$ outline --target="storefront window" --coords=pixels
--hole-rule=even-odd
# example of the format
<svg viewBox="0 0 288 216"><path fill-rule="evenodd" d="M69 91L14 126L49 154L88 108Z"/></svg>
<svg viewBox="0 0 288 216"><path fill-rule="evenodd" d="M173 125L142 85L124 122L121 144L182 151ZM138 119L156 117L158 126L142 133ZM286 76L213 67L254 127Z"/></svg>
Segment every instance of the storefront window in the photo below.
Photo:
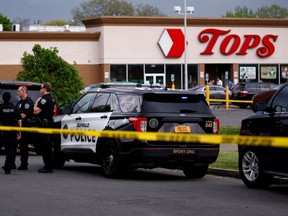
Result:
<svg viewBox="0 0 288 216"><path fill-rule="evenodd" d="M281 65L280 67L281 73L280 82L283 83L287 81L288 77L288 65Z"/></svg>
<svg viewBox="0 0 288 216"><path fill-rule="evenodd" d="M143 85L144 81L144 77L143 66L142 64L140 65L128 65L128 81L131 82L142 83Z"/></svg>
<svg viewBox="0 0 288 216"><path fill-rule="evenodd" d="M188 88L191 88L198 85L198 65L188 65Z"/></svg>
<svg viewBox="0 0 288 216"><path fill-rule="evenodd" d="M277 77L278 72L277 67L277 65L261 65L260 68L260 80L264 82L269 82L276 83L278 82Z"/></svg>
<svg viewBox="0 0 288 216"><path fill-rule="evenodd" d="M164 65L162 64L149 64L145 65L145 73L164 73Z"/></svg>
<svg viewBox="0 0 288 216"><path fill-rule="evenodd" d="M126 65L111 65L110 68L110 81L113 82L126 82Z"/></svg>
<svg viewBox="0 0 288 216"><path fill-rule="evenodd" d="M197 85L198 85L198 66L196 65L189 65L187 66L188 70L188 88L191 88ZM185 74L184 65L182 65L183 67L182 71L183 71L182 88L183 90L185 87Z"/></svg>
<svg viewBox="0 0 288 216"><path fill-rule="evenodd" d="M239 78L240 82L257 82L258 78L257 67L257 65L240 65L239 68Z"/></svg>
<svg viewBox="0 0 288 216"><path fill-rule="evenodd" d="M181 78L182 80L181 73L181 65L166 65L166 86L169 88L171 88L173 83L172 79L174 78L174 84L176 89L181 89Z"/></svg>

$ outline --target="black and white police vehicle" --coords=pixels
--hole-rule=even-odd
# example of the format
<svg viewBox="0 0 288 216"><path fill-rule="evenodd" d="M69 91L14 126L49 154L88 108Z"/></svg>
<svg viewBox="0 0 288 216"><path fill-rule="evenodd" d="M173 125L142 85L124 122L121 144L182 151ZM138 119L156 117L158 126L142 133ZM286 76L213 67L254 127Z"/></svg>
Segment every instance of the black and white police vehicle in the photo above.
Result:
<svg viewBox="0 0 288 216"><path fill-rule="evenodd" d="M55 124L55 128L92 130L103 131L101 130L124 131L136 131L140 133L151 132L184 133L201 134L213 134L218 133L219 127L219 120L215 118L208 106L203 95L197 95L187 91L144 88L112 88L92 90L88 91L71 107L62 110L65 114L54 117ZM60 168L70 159L76 162L86 162L100 165L103 169L104 175L110 178L118 177L125 171L138 168L148 168L150 169L159 167L171 169L178 169L183 170L184 174L189 178L203 178L207 172L208 166L216 160L219 152L219 144L188 143L139 140L123 139L96 137L89 137L82 135L56 135L54 142L54 162L55 168Z"/></svg>
<svg viewBox="0 0 288 216"><path fill-rule="evenodd" d="M281 148L268 146L264 146L251 145L254 143L249 143L249 145L238 145L239 161L239 169L241 177L246 186L250 188L264 188L275 182L281 177L288 177L288 146ZM274 137L272 136L288 137L288 83L284 83L280 88L272 97L267 104L265 103L256 104L256 113L248 118L242 120L240 134L250 136L248 135L259 136L259 140L263 136L267 136Z"/></svg>

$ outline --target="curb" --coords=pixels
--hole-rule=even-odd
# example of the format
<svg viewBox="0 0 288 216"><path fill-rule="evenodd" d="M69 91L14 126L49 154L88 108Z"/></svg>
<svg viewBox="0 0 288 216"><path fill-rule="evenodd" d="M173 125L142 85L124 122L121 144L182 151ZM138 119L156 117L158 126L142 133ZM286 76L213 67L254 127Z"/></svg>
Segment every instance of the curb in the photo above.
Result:
<svg viewBox="0 0 288 216"><path fill-rule="evenodd" d="M240 175L238 171L234 170L221 169L213 168L209 168L207 174L218 175L216 176L230 177L240 179Z"/></svg>

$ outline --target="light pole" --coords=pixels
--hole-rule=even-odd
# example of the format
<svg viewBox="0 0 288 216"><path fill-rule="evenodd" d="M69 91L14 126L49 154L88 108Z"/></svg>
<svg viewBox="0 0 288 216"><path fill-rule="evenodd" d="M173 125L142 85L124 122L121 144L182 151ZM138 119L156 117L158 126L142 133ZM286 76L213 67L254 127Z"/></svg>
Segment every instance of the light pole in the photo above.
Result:
<svg viewBox="0 0 288 216"><path fill-rule="evenodd" d="M187 3L186 0L184 0L184 13L181 12L182 11L181 6L174 6L174 12L176 12L180 15L182 15L184 14L184 77L185 75L184 80L185 90L188 90L188 74L187 57L186 49L187 47L186 39L187 23L187 13L189 14L193 14L194 12L194 7L187 7Z"/></svg>

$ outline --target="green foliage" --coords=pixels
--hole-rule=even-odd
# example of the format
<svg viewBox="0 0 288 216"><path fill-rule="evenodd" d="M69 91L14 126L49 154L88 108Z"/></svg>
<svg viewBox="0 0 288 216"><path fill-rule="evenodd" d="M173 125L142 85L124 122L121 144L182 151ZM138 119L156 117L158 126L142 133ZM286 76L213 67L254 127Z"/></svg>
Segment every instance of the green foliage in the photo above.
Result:
<svg viewBox="0 0 288 216"><path fill-rule="evenodd" d="M256 9L256 11L251 10L253 9L249 9L246 7L242 7L238 6L234 8L234 12L230 11L226 12L226 15L223 17L234 18L278 18L284 18L288 17L288 10L287 8L283 8L276 4L274 4L269 7L263 7Z"/></svg>
<svg viewBox="0 0 288 216"><path fill-rule="evenodd" d="M29 54L25 52L21 60L23 69L19 73L17 76L17 80L23 81L44 82L50 82L52 86L52 92L54 100L58 107L62 105L69 105L75 101L80 95L80 92L83 88L83 82L76 69L57 55L59 51L55 48L46 49L41 47L41 46L37 44L32 48L33 54Z"/></svg>
<svg viewBox="0 0 288 216"><path fill-rule="evenodd" d="M220 129L219 134L222 135L239 135L240 133L240 127L236 126L221 126Z"/></svg>
<svg viewBox="0 0 288 216"><path fill-rule="evenodd" d="M286 8L282 8L278 5L274 4L269 7L262 7L256 10L256 13L257 17L262 18L283 18L288 17L288 9Z"/></svg>
<svg viewBox="0 0 288 216"><path fill-rule="evenodd" d="M209 166L212 168L224 169L233 170L238 170L238 151L220 151L220 152L217 159L214 163Z"/></svg>
<svg viewBox="0 0 288 216"><path fill-rule="evenodd" d="M234 17L241 18L255 18L256 16L252 10L247 8L248 7L243 7L237 6L236 8L235 6L234 12L229 11L228 13L227 11L225 17L234 18Z"/></svg>
<svg viewBox="0 0 288 216"><path fill-rule="evenodd" d="M0 12L0 24L3 24L3 31L11 31L12 29L12 24L10 20L5 16L3 16Z"/></svg>
<svg viewBox="0 0 288 216"><path fill-rule="evenodd" d="M138 16L165 16L165 14L161 13L158 8L147 4L144 5L140 4L141 5L137 5L135 9L135 14Z"/></svg>
<svg viewBox="0 0 288 216"><path fill-rule="evenodd" d="M57 20L52 20L48 21L45 23L44 24L44 25L49 26L60 26L69 25L73 25L73 22L71 22L59 19L60 20L55 19Z"/></svg>
<svg viewBox="0 0 288 216"><path fill-rule="evenodd" d="M76 23L80 24L82 19L83 19L95 16L164 16L164 14L160 13L158 9L158 8L151 6L147 4L143 5L139 5L135 7L130 3L129 3L125 0L89 0L80 4L80 7L78 7L72 10L72 14L73 18Z"/></svg>

